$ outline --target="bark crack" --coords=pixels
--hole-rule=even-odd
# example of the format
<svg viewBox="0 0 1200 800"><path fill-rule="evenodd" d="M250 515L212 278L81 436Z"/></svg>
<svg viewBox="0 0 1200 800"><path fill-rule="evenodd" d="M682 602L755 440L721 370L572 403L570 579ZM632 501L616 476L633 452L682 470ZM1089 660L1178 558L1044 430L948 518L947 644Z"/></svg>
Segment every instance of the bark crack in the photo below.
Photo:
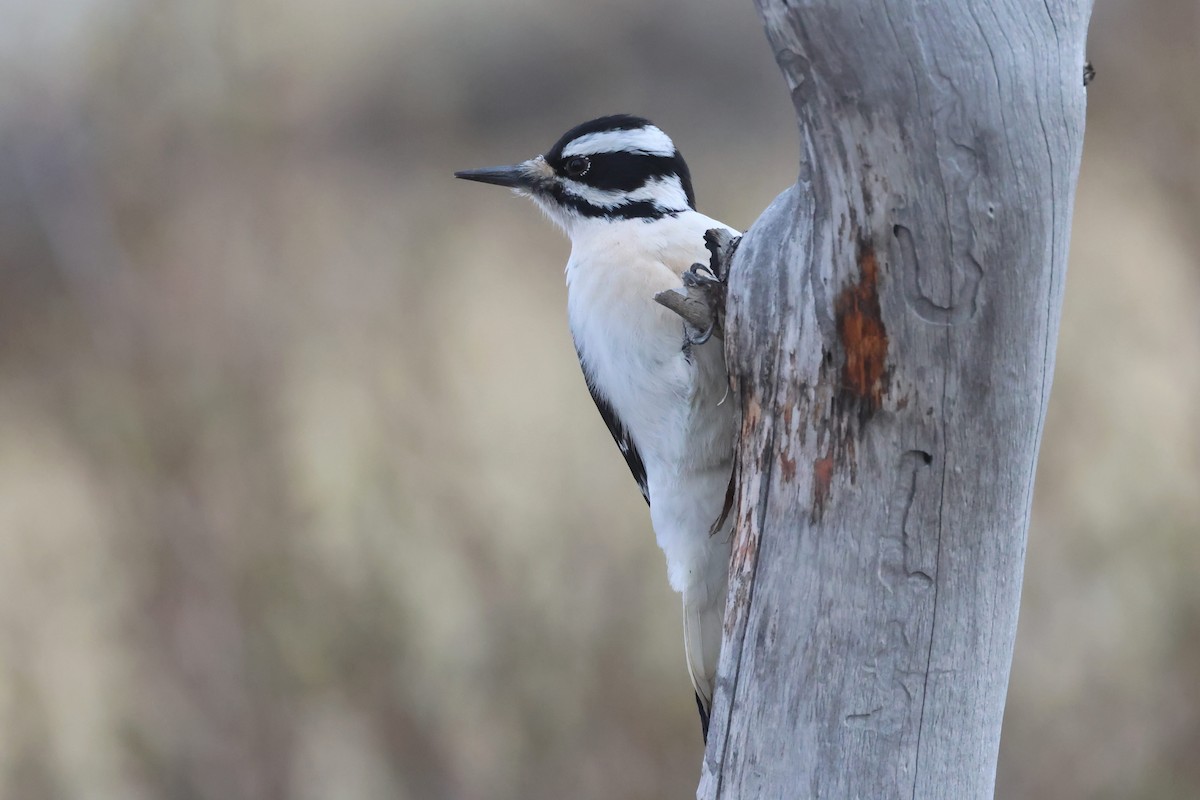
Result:
<svg viewBox="0 0 1200 800"><path fill-rule="evenodd" d="M724 790L725 765L728 757L731 740L731 725L740 679L742 666L746 659L746 635L753 605L764 523L766 519L771 493L770 488L778 446L778 430L772 423L768 446L764 448L761 461L764 465L756 510L758 514L752 554L753 561L746 580L746 597L742 614L741 638L737 652L737 659L732 682L728 689L727 715L723 723L721 756L718 761L717 782L714 799L720 800Z"/></svg>
<svg viewBox="0 0 1200 800"><path fill-rule="evenodd" d="M941 468L941 480L939 490L937 536L934 561L935 573L932 584L933 590L929 642L926 655L925 674L922 686L921 708L918 722L913 774L913 791L911 800L917 800L917 794L920 784L920 768L921 742L924 729L925 712L928 703L929 678L932 671L932 655L936 636L940 578L942 574L941 562L946 486L946 479L948 471L949 451L946 435L947 427L947 401L949 378L943 371L941 407L940 434L942 455ZM953 328L945 328L946 359L949 364Z"/></svg>

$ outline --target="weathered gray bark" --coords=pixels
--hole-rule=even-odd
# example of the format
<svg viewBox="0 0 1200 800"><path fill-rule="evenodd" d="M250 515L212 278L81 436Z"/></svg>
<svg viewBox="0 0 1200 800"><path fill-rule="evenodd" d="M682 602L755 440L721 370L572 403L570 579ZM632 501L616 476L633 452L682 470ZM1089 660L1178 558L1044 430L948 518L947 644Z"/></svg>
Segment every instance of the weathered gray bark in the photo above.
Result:
<svg viewBox="0 0 1200 800"><path fill-rule="evenodd" d="M1084 118L1084 44L1091 0L822 0L757 0L770 42L790 88L802 135L799 179L754 224L733 258L726 326L727 357L744 413L736 540L725 639L699 798L941 798L960 800L991 797L1016 623L1034 471L1051 378Z"/></svg>

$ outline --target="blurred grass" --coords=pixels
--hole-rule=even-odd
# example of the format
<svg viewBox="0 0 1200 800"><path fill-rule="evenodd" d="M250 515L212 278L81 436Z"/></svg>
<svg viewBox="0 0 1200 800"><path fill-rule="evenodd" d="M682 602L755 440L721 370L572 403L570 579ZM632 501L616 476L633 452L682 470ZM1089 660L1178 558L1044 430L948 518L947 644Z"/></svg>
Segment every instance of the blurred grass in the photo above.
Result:
<svg viewBox="0 0 1200 800"><path fill-rule="evenodd" d="M662 2L563 7L540 0L500 6L471 3L175 3L74 1L44 6L8 4L0 45L0 303L0 798L650 798L691 796L701 749L682 665L676 608L637 493L587 397L565 327L564 241L526 204L449 180L453 169L503 162L541 150L574 122L615 109L648 114L674 135L693 165L702 210L744 228L789 181L796 145L786 97L750 4ZM1093 23L1094 83L1056 382L1042 453L1022 619L1001 759L1000 798L1180 798L1200 796L1200 415L1199 102L1178 86L1198 65L1196 7L1181 0L1101 4Z"/></svg>

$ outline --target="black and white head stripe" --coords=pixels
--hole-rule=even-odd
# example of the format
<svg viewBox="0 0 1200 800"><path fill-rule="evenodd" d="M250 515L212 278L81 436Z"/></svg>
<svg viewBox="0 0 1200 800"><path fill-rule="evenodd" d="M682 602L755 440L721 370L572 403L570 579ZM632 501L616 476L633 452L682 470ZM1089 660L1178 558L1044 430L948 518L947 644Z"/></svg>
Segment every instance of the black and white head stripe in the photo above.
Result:
<svg viewBox="0 0 1200 800"><path fill-rule="evenodd" d="M543 157L554 177L537 187L546 199L584 217L603 217L656 219L696 207L689 169L669 136L647 120L629 115L615 115L588 121L568 131Z"/></svg>
<svg viewBox="0 0 1200 800"><path fill-rule="evenodd" d="M562 150L562 157L568 157L578 155L588 156L613 152L620 152L642 155L673 157L677 151L671 139L660 129L648 123L645 127L630 129L613 129L584 134L566 143Z"/></svg>

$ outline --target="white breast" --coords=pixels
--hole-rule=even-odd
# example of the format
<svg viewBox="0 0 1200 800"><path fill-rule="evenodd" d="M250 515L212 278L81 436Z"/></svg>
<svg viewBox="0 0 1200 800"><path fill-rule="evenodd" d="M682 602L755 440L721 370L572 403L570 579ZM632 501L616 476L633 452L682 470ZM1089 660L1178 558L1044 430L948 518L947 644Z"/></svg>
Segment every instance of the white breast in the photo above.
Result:
<svg viewBox="0 0 1200 800"><path fill-rule="evenodd" d="M572 332L583 354L585 370L628 430L645 463L656 536L667 557L670 581L680 592L694 573L711 562L708 529L720 513L731 468L736 418L735 404L726 399L727 381L721 342L715 339L685 354L683 320L652 300L655 293L681 286L680 275L694 263L709 260L702 236L706 229L726 226L694 211L658 220L601 221L572 230L573 251L567 269L569 319Z"/></svg>

